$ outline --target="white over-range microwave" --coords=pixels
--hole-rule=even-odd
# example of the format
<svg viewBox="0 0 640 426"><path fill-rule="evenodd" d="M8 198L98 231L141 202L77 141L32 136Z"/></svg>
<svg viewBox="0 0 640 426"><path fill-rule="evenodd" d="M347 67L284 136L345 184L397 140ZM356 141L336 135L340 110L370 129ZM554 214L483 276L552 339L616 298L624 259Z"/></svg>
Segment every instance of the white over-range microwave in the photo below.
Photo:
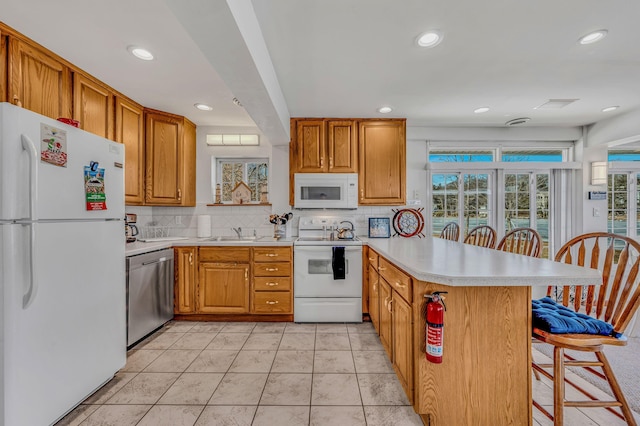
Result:
<svg viewBox="0 0 640 426"><path fill-rule="evenodd" d="M294 176L294 188L295 192L294 201L294 208L303 209L356 209L358 206L358 173L296 173Z"/></svg>

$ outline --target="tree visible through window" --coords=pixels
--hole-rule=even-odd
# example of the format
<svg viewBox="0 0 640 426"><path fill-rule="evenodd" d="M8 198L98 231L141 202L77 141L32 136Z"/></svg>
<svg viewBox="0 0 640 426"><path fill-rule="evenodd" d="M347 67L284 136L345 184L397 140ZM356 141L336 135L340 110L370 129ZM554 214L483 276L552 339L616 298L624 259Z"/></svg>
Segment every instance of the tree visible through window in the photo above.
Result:
<svg viewBox="0 0 640 426"><path fill-rule="evenodd" d="M217 163L218 167L217 181L221 186L221 202L228 203L232 202L232 191L238 183L243 182L251 189L251 201L260 202L260 194L264 187L265 191L268 184L268 171L269 167L267 159L219 159Z"/></svg>

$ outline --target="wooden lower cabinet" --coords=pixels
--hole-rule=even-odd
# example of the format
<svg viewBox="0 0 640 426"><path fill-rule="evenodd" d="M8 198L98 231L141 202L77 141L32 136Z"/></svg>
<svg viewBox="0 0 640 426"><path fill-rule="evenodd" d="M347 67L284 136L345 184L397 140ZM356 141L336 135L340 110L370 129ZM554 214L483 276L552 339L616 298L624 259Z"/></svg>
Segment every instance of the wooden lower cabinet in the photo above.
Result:
<svg viewBox="0 0 640 426"><path fill-rule="evenodd" d="M253 284L251 313L258 314L289 314L293 313L292 292L292 247L253 247Z"/></svg>
<svg viewBox="0 0 640 426"><path fill-rule="evenodd" d="M174 314L191 314L196 312L196 292L198 269L198 247L176 247L174 250L175 278L174 283Z"/></svg>
<svg viewBox="0 0 640 426"><path fill-rule="evenodd" d="M372 324L375 330L379 332L380 325L379 324L380 309L379 288L379 278L378 271L372 266L374 265L369 264L368 280L369 288L368 296L369 314Z"/></svg>
<svg viewBox="0 0 640 426"><path fill-rule="evenodd" d="M378 287L379 291L380 308L379 317L379 335L381 342L389 357L392 361L393 357L391 342L392 336L391 310L390 308L392 297L392 291L390 286L384 279L380 278Z"/></svg>
<svg viewBox="0 0 640 426"><path fill-rule="evenodd" d="M198 313L245 313L249 312L249 264L211 263L206 262L199 265L198 297Z"/></svg>
<svg viewBox="0 0 640 426"><path fill-rule="evenodd" d="M394 291L392 291L392 328L393 366L410 402L413 403L413 344L412 335L413 331L412 310L411 305L407 302Z"/></svg>

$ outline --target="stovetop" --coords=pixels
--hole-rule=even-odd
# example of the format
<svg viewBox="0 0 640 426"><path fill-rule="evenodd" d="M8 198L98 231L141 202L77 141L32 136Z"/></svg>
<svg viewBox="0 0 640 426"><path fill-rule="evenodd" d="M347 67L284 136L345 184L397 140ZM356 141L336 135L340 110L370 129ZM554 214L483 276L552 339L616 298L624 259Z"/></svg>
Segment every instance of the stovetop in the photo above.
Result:
<svg viewBox="0 0 640 426"><path fill-rule="evenodd" d="M298 237L294 242L294 246L362 246L363 242L357 236L353 239L334 239L319 237Z"/></svg>
<svg viewBox="0 0 640 426"><path fill-rule="evenodd" d="M351 227L346 223L341 224L341 222L348 221L354 223L353 219L349 217L335 217L320 216L316 217L306 217L300 218L298 226L298 233L299 237L293 244L297 246L362 246L362 241L356 237L352 239L338 239L336 230L342 227Z"/></svg>

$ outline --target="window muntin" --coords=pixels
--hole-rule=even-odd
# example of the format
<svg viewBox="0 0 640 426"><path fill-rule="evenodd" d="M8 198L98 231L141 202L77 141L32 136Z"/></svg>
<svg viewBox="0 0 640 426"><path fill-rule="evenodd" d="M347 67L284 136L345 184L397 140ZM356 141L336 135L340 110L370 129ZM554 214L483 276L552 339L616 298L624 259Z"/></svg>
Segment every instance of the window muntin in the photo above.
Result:
<svg viewBox="0 0 640 426"><path fill-rule="evenodd" d="M608 176L608 215L607 228L608 232L626 236L628 235L629 193L629 173L610 173ZM637 225L633 228L637 229Z"/></svg>
<svg viewBox="0 0 640 426"><path fill-rule="evenodd" d="M459 179L458 174L434 174L432 177L432 235L438 237L447 223L453 221L457 222L458 215Z"/></svg>

